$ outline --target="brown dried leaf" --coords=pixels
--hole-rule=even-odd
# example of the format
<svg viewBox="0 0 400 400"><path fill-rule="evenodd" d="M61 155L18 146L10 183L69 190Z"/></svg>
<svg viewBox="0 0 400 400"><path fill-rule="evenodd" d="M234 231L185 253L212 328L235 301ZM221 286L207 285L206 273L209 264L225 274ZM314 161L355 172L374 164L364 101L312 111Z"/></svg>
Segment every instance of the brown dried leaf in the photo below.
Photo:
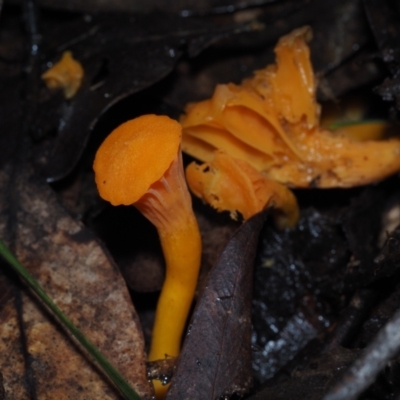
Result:
<svg viewBox="0 0 400 400"><path fill-rule="evenodd" d="M49 187L26 173L14 175L13 186L9 184L9 177L3 170L0 174L0 235L14 251L21 262L34 276L55 302L103 353L144 399L151 399L151 390L146 378L144 343L138 319L130 300L129 294L117 268L107 256L91 232L72 219L59 204ZM37 300L17 283L8 282L12 290L5 299L0 310L0 370L3 374L6 398L26 399L30 398L45 399L51 398L86 399L90 398L113 399L121 398L117 392L79 348L66 334ZM2 264L1 271L7 272L6 264ZM10 204L9 199L14 197L14 202Z"/></svg>
<svg viewBox="0 0 400 400"><path fill-rule="evenodd" d="M265 219L265 214L258 214L243 225L231 239L222 253L220 259L210 273L207 285L198 303L188 329L176 373L167 396L167 400L194 399L202 400L207 399L211 400L234 393L244 394L250 387L252 382L251 353L250 339L251 335L251 305L253 270L253 264L256 252L259 234Z"/></svg>

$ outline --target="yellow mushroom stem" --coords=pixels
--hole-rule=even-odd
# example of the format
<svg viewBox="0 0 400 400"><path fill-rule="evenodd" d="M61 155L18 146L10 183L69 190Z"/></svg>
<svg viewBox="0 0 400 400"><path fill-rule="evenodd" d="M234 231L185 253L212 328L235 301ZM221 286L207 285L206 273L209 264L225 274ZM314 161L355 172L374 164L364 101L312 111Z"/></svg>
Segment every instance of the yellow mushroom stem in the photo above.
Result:
<svg viewBox="0 0 400 400"><path fill-rule="evenodd" d="M163 359L168 356L179 356L182 335L194 295L197 281L201 258L201 239L197 223L191 207L191 199L184 178L181 156L173 161L163 178L153 184L146 193L134 206L140 210L142 214L156 226L160 239L166 263L166 276L157 307L149 360Z"/></svg>
<svg viewBox="0 0 400 400"><path fill-rule="evenodd" d="M245 161L233 158L223 151L216 151L213 158L210 162L199 165L194 162L188 165L186 172L186 176L189 187L193 193L219 211L229 211L232 218L236 219L236 213L240 212L245 220L267 207L272 207L275 223L281 229L295 226L299 217L299 210L295 196L287 187L266 177Z"/></svg>

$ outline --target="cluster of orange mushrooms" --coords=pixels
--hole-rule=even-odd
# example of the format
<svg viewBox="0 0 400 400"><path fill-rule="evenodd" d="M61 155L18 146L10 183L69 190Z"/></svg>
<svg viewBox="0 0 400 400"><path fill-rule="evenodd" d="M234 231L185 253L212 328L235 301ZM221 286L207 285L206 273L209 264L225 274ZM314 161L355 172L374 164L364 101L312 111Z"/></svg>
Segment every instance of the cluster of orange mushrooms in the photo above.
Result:
<svg viewBox="0 0 400 400"><path fill-rule="evenodd" d="M219 170L217 159L221 151L234 158L246 162L266 180L266 186L271 180L292 188L316 187L320 188L349 187L374 182L400 170L400 142L398 138L387 140L363 140L361 136L354 138L355 125L346 127L334 132L322 128L320 122L320 107L316 100L316 84L307 43L311 33L309 27L303 27L280 39L275 49L277 63L255 72L253 77L243 81L241 85L230 84L217 86L211 99L187 106L186 115L181 118L184 133L182 147L185 152L206 163L200 167L191 164L188 169L188 183L195 193L206 199L212 195L219 198L216 188L212 187L215 171ZM363 131L382 132L382 124L363 125ZM225 207L215 201L215 208Z"/></svg>
<svg viewBox="0 0 400 400"><path fill-rule="evenodd" d="M200 265L201 239L186 182L194 194L207 202L219 211L226 210L235 218L238 211L246 220L269 205L276 210L276 222L280 228L295 226L299 213L295 196L289 188L315 187L320 188L345 187L367 184L384 178L400 170L400 139L372 140L352 137L351 128L333 132L320 127L320 107L316 100L316 84L307 43L311 33L305 26L280 39L275 49L277 63L255 73L253 77L243 81L241 85L218 85L210 99L188 106L179 123L165 116L145 115L125 123L114 130L99 148L94 163L95 177L100 196L114 205L134 205L157 227L166 261L166 278L157 308L149 361L179 355L181 338L194 294ZM186 180L183 169L181 149L205 164L191 163L186 170ZM158 385L155 390L160 399L164 390Z"/></svg>

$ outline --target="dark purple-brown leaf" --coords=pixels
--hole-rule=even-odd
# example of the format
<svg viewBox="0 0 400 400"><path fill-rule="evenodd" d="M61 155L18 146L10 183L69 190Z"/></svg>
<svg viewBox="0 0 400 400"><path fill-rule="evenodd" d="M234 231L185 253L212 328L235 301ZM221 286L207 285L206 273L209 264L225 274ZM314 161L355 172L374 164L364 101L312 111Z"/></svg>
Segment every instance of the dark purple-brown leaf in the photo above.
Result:
<svg viewBox="0 0 400 400"><path fill-rule="evenodd" d="M251 306L253 267L258 241L258 236L265 219L265 214L259 214L247 222L239 229L228 243L215 267L211 271L205 289L197 305L190 323L181 354L179 363L169 391L167 395L167 400L194 399L192 400L217 399L221 396L228 396L233 393L245 393L250 387L252 382L251 363L251 347L250 343L251 329Z"/></svg>

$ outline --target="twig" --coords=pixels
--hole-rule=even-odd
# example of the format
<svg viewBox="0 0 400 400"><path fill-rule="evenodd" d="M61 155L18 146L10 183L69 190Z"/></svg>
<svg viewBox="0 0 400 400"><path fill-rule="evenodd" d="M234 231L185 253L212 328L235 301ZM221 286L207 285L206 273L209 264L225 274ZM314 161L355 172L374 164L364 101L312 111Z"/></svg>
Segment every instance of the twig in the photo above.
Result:
<svg viewBox="0 0 400 400"><path fill-rule="evenodd" d="M396 355L400 349L400 309L393 317L380 331L376 337L365 350L363 354L346 372L339 381L328 393L322 400L350 400L354 399L372 384L380 371L384 368L388 361Z"/></svg>

